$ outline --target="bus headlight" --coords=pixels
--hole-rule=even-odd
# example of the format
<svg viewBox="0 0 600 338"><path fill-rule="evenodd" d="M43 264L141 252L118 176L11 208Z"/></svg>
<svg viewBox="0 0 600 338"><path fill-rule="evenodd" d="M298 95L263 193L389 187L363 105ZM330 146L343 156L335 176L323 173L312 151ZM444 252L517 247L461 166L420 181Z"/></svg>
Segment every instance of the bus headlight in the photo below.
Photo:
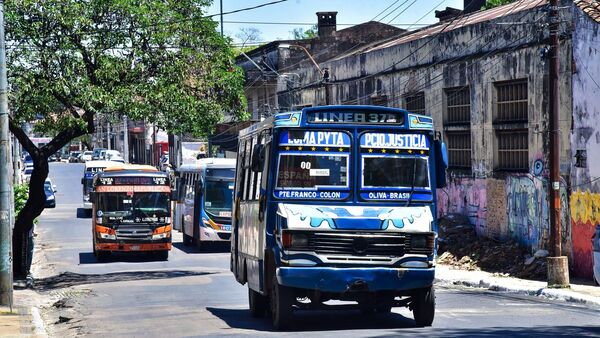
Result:
<svg viewBox="0 0 600 338"><path fill-rule="evenodd" d="M114 240L116 240L116 235L112 234L104 233L99 233L101 239Z"/></svg>
<svg viewBox="0 0 600 338"><path fill-rule="evenodd" d="M286 231L282 231L282 244L284 249L306 249L308 246L308 235L303 233L297 233Z"/></svg>
<svg viewBox="0 0 600 338"><path fill-rule="evenodd" d="M152 240L156 240L163 239L170 237L170 233L168 232L162 232L164 233L156 234L152 235Z"/></svg>

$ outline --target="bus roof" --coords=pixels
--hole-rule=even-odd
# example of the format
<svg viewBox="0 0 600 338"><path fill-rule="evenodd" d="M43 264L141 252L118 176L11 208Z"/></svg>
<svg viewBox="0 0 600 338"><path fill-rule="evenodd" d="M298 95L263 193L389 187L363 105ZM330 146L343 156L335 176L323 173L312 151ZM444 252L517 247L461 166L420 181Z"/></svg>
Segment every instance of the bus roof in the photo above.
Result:
<svg viewBox="0 0 600 338"><path fill-rule="evenodd" d="M240 137L246 136L264 128L279 127L304 127L309 125L320 128L344 128L352 125L367 126L377 128L384 128L393 125L402 129L409 130L422 130L433 131L433 119L429 116L413 113L403 109L378 106L350 105L334 105L330 106L321 106L305 108L300 111L291 111L278 113L263 121L255 124L239 132ZM383 115L383 121L365 122L367 116L374 115L378 118ZM388 114L392 119L396 117L393 121L387 118ZM309 121L309 116L313 118Z"/></svg>
<svg viewBox="0 0 600 338"><path fill-rule="evenodd" d="M204 168L235 168L236 164L236 159L230 158L203 158L196 161L196 163L190 164L184 164L179 167L177 171L199 171Z"/></svg>
<svg viewBox="0 0 600 338"><path fill-rule="evenodd" d="M85 168L105 168L116 165L114 164L116 163L112 161L98 160L93 160L91 161L86 161L85 164Z"/></svg>
<svg viewBox="0 0 600 338"><path fill-rule="evenodd" d="M107 161L111 163L111 165L105 169L105 173L106 172L131 171L144 172L159 172L157 171L159 170L152 166L148 165L131 164L127 164L111 161Z"/></svg>

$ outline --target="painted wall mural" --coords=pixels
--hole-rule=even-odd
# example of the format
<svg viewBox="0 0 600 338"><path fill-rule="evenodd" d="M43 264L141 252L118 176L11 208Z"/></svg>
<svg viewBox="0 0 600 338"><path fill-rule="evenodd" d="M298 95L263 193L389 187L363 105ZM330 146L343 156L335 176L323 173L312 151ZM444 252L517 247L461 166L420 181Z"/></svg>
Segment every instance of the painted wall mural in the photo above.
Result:
<svg viewBox="0 0 600 338"><path fill-rule="evenodd" d="M571 194L570 204L572 227L572 267L578 276L591 278L593 269L591 239L594 233L596 225L600 224L600 194L580 191L576 191Z"/></svg>
<svg viewBox="0 0 600 338"><path fill-rule="evenodd" d="M438 200L438 215L442 216L449 214L459 214L467 216L471 224L475 226L476 230L479 235L485 235L485 229L487 209L486 187L486 183L485 179L458 178L449 179L449 185L444 189L439 189L437 194Z"/></svg>

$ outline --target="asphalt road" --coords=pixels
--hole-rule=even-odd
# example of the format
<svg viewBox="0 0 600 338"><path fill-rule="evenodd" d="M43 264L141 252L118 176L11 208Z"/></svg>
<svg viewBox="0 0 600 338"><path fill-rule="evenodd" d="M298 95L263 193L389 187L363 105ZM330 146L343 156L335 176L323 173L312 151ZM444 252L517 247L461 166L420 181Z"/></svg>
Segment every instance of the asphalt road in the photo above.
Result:
<svg viewBox="0 0 600 338"><path fill-rule="evenodd" d="M382 315L363 315L359 312L350 310L301 312L295 314L294 330L283 333L274 332L266 319L254 319L249 315L246 287L238 284L229 271L229 256L226 248L214 248L209 251L201 252L181 246L181 234L176 234L169 260L165 262L153 261L152 257L141 255L134 256L118 255L103 263L97 262L92 254L91 241L91 220L80 210L82 199L80 179L83 171L83 164L53 163L50 175L57 187L57 208L44 211L36 228L36 242L41 251L36 254L36 289L51 300L43 310L43 317L51 336L169 337L241 335L262 336L316 336L375 337L407 335L414 336L470 336L537 336L600 336L599 310L585 307L545 301L532 297L519 297L493 292L444 286L437 286L437 311L433 326L429 328L416 328L410 312L403 308L394 309L393 313Z"/></svg>

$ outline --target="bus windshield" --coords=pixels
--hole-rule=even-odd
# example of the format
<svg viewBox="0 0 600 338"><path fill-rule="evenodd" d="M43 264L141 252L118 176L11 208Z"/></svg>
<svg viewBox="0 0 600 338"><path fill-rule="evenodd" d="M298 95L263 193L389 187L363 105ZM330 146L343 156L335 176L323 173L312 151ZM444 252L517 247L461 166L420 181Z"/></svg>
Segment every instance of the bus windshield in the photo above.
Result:
<svg viewBox="0 0 600 338"><path fill-rule="evenodd" d="M127 223L161 223L168 222L168 218L170 214L169 197L169 193L157 192L140 192L131 194L126 192L112 192L108 193L97 193L97 217L103 217L103 222L112 223L118 222Z"/></svg>
<svg viewBox="0 0 600 338"><path fill-rule="evenodd" d="M426 157L402 157L392 156L388 157L378 156L363 156L363 187L382 188L412 187L419 188L429 188L429 180L428 161Z"/></svg>
<svg viewBox="0 0 600 338"><path fill-rule="evenodd" d="M342 154L324 154L302 153L296 153L292 154L280 154L277 180L277 188L303 188L332 187L341 188L348 187L348 155Z"/></svg>
<svg viewBox="0 0 600 338"><path fill-rule="evenodd" d="M234 183L226 181L216 181L208 180L205 182L204 203L205 211L212 216L223 217L231 217L232 203Z"/></svg>

